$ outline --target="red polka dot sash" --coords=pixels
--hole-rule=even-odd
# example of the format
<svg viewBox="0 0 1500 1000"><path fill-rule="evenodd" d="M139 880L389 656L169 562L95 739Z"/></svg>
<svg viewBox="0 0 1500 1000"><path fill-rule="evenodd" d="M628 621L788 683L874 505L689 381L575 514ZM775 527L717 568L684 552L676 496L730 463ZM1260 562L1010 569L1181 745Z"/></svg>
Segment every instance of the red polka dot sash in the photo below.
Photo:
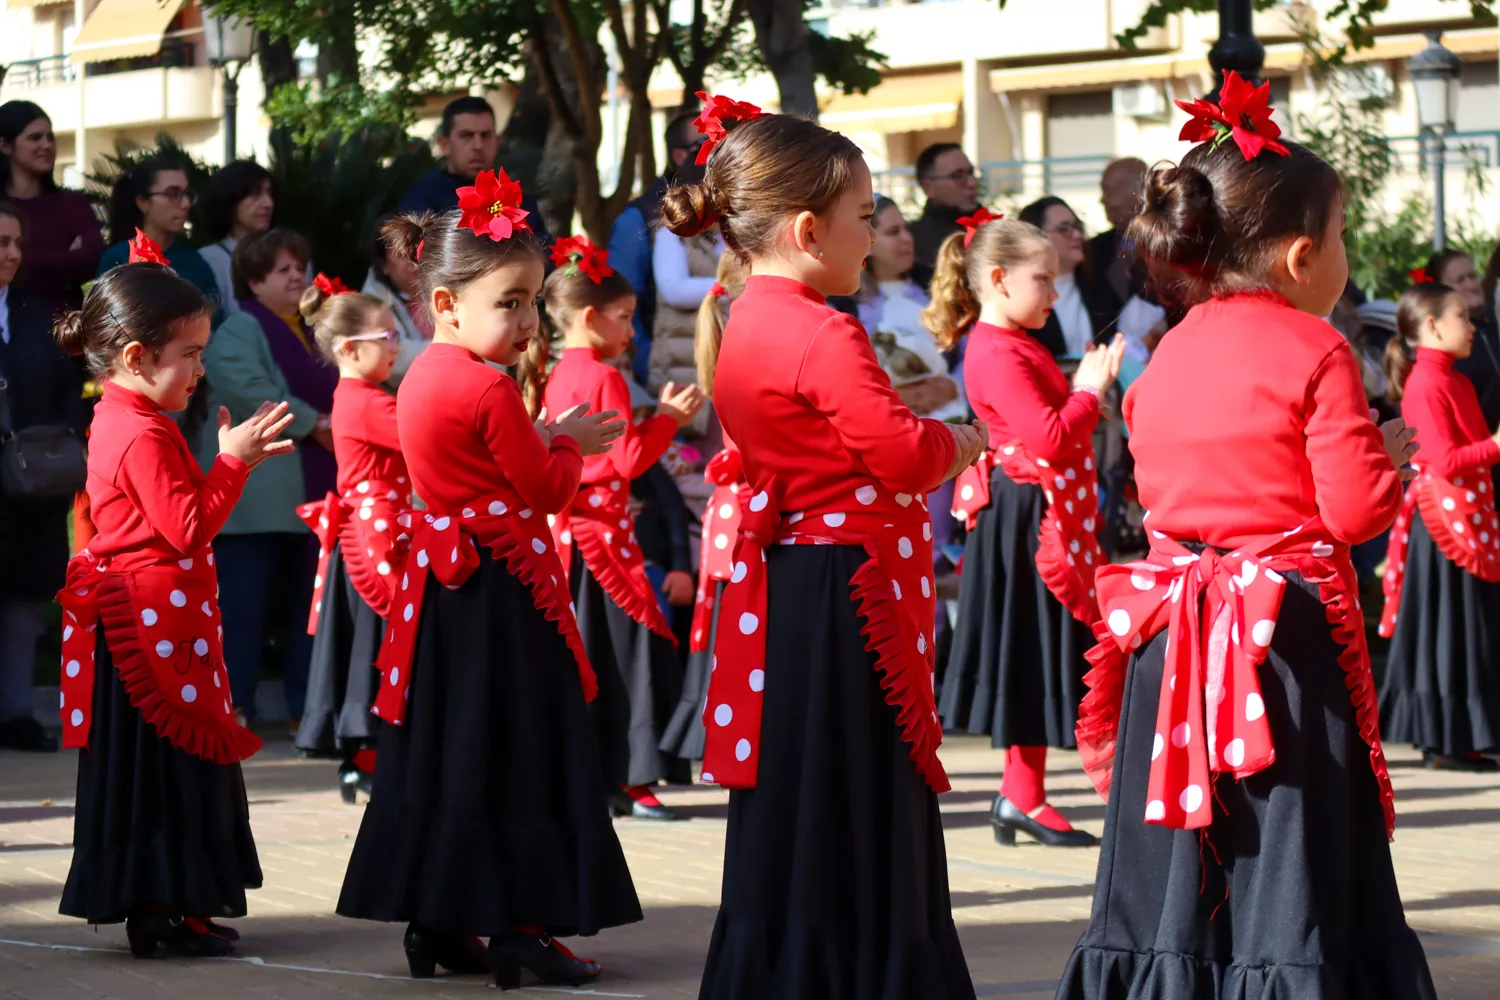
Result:
<svg viewBox="0 0 1500 1000"><path fill-rule="evenodd" d="M1500 581L1500 518L1496 511L1491 471L1487 468L1474 468L1447 481L1414 463L1419 473L1406 490L1403 505L1391 532L1383 588L1385 600L1378 634L1388 638L1393 634L1404 581L1412 515L1417 511L1442 555L1470 574L1489 583Z"/></svg>
<svg viewBox="0 0 1500 1000"><path fill-rule="evenodd" d="M319 540L319 559L308 623L308 635L316 634L329 572L330 557L335 546L341 549L346 572L360 597L383 619L388 617L396 587L395 567L404 559L405 533L396 520L402 512L410 509L410 492L403 479L396 482L363 481L341 497L331 492L322 500L300 505L296 512Z"/></svg>
<svg viewBox="0 0 1500 1000"><path fill-rule="evenodd" d="M930 518L921 495L895 494L873 483L853 484L848 507L810 510L782 516L773 498L776 487L774 479L752 494L742 491L743 513L728 586L724 590L704 718L706 733L702 780L735 790L756 787L761 739L776 735L762 732L761 719L766 670L778 668L766 663L767 597L766 548L772 544L850 545L863 547L870 557L851 579L851 591L887 702L897 707L898 723L917 771L936 793L951 787L936 753L943 737L934 702L934 624L936 611Z"/></svg>
<svg viewBox="0 0 1500 1000"><path fill-rule="evenodd" d="M1335 544L1319 531L1299 530L1261 540L1222 557L1212 549L1197 553L1155 531L1148 559L1100 568L1096 579L1102 618L1093 628L1101 642L1087 655L1092 666L1077 728L1080 756L1101 794L1108 794L1124 689L1125 658L1162 630L1169 632L1143 821L1175 829L1201 829L1212 822L1212 781L1223 773L1242 779L1270 767L1276 756L1258 673L1272 643L1286 583L1283 573L1295 571L1318 588L1336 639L1362 736L1369 747L1372 767L1381 786L1388 824L1393 822L1393 797L1378 731L1378 710L1348 547Z"/></svg>
<svg viewBox="0 0 1500 1000"><path fill-rule="evenodd" d="M617 480L610 483L582 487L570 510L547 518L565 573L571 570L573 548L577 547L585 565L612 601L637 622L676 645L678 640L667 622L645 570L644 556L636 538L633 518L625 505L626 483Z"/></svg>
<svg viewBox="0 0 1500 1000"><path fill-rule="evenodd" d="M715 588L710 581L728 581L732 575L733 547L737 538L741 517L739 494L745 487L742 463L738 451L724 449L711 459L705 470L705 479L716 487L704 513L700 555L700 566L689 648L693 652L707 652L709 644Z"/></svg>
<svg viewBox="0 0 1500 1000"><path fill-rule="evenodd" d="M189 557L130 572L113 573L107 560L98 560L85 549L69 562L66 586L57 594L64 613L60 708L65 748L87 748L91 731L97 630L102 623L113 664L131 703L166 741L186 752L221 765L244 760L260 749L263 741L236 723L222 652L222 631L212 550L206 547Z"/></svg>
<svg viewBox="0 0 1500 1000"><path fill-rule="evenodd" d="M1090 625L1100 617L1093 580L1095 570L1107 562L1097 537L1099 519L1097 477L1091 443L1075 443L1064 458L1053 463L1031 456L1019 442L1012 442L984 455L956 478L952 514L972 531L979 512L989 505L991 472L996 465L1015 483L1042 486L1048 506L1039 530L1039 546L1035 560L1037 571L1051 593L1078 620Z"/></svg>
<svg viewBox="0 0 1500 1000"><path fill-rule="evenodd" d="M578 631L563 566L553 545L546 518L523 506L515 494L508 491L476 500L453 514L402 512L397 522L412 533L408 550L398 573L398 583L378 664L384 675L371 711L387 723L404 725L417 636L429 577L451 590L462 586L480 565L479 544L486 546L494 558L504 562L509 572L529 588L538 608L555 625L572 652L586 700L593 701L598 686Z"/></svg>

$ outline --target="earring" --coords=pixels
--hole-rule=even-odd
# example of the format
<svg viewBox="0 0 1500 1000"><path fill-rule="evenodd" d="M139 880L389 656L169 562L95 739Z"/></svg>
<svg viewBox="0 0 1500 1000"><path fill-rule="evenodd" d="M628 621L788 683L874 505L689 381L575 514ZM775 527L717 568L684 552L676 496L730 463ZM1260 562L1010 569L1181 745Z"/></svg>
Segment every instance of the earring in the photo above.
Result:
<svg viewBox="0 0 1500 1000"><path fill-rule="evenodd" d="M819 250L817 254L817 258L821 260L825 257L823 251Z"/></svg>

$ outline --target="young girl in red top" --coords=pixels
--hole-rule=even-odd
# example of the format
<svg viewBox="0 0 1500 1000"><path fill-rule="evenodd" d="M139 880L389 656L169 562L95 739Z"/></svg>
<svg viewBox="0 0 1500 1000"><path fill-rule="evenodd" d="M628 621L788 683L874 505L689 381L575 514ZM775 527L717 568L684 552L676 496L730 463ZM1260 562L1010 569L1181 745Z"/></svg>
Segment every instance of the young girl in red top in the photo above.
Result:
<svg viewBox="0 0 1500 1000"><path fill-rule="evenodd" d="M1386 361L1390 398L1401 403L1403 418L1422 440L1418 471L1392 532L1385 581L1386 602L1380 633L1392 639L1381 697L1381 732L1387 740L1412 743L1422 749L1429 767L1494 772L1496 764L1482 753L1500 747L1500 543L1491 467L1500 463L1500 432L1489 433L1473 383L1454 367L1474 349L1475 332L1464 297L1445 284L1419 283L1402 294L1397 310L1398 334L1388 343Z"/></svg>
<svg viewBox="0 0 1500 1000"><path fill-rule="evenodd" d="M384 672L372 711L381 721L374 791L354 847L336 912L355 918L408 922L405 953L413 977L431 976L437 964L456 972L475 970L474 938L487 935L497 986L515 988L525 967L549 983L579 985L599 976L599 963L575 957L553 937L587 933L641 919L639 903L603 801L604 786L587 709L597 686L574 621L564 568L552 543L546 519L567 509L577 491L585 456L600 454L623 429L610 413L563 415L552 423L533 425L514 379L491 365L515 365L538 332L538 301L543 279L543 258L520 207L520 185L487 171L460 193L460 209L441 215L401 216L385 226L386 244L418 264L422 293L437 333L403 378L397 401L398 443L426 512L397 514L407 555L391 568L397 583L379 663Z"/></svg>
<svg viewBox="0 0 1500 1000"><path fill-rule="evenodd" d="M954 638L944 679L940 709L946 728L990 735L994 746L1008 748L1002 784L989 816L998 842L1014 845L1018 829L1047 846L1093 846L1097 838L1075 828L1047 803L1044 781L1047 746L1072 748L1091 626L1098 614L1091 578L1105 559L1098 542L1098 494L1092 440L1102 397L1115 380L1123 353L1122 337L1109 348L1088 348L1070 385L1047 347L1037 339L1056 299L1057 254L1045 232L1024 222L1001 219L983 211L941 246L926 320L941 345L951 347L968 333L964 387L975 413L990 429L992 450L956 483L954 514L969 523Z"/></svg>
<svg viewBox="0 0 1500 1000"><path fill-rule="evenodd" d="M1402 503L1401 471L1416 448L1399 420L1380 429L1370 419L1357 360L1345 339L1325 320L1347 285L1338 173L1302 146L1276 142L1266 84L1254 89L1229 71L1219 105L1193 101L1184 138L1202 141L1176 166L1155 169L1129 233L1163 292L1193 306L1167 336L1123 403L1152 552L1145 560L1102 568L1095 578L1102 619L1077 734L1085 768L1109 797L1092 916L1060 982L1059 1000L1179 1000L1255 997L1433 1000L1435 994L1422 947L1404 919L1387 842L1394 812L1350 547L1388 528Z"/></svg>
<svg viewBox="0 0 1500 1000"><path fill-rule="evenodd" d="M601 688L592 708L605 779L619 791L611 796L613 812L645 819L670 820L676 816L653 795L652 786L669 777L675 759L657 747L681 693L682 678L675 639L648 577L629 508L630 484L660 459L678 431L696 415L704 399L695 385L679 390L670 382L662 388L657 414L638 425L627 418L624 433L608 453L585 460L580 489L569 507L552 518L553 534L568 573L580 632ZM544 295L549 320L563 335L563 356L547 377L542 374L547 342L538 336L523 372L528 383L542 385L545 412L561 415L581 406L630 414L633 408L625 378L611 363L630 345L635 297L629 282L609 268L604 252L581 236L560 240L551 253L557 266L545 282Z"/></svg>
<svg viewBox="0 0 1500 1000"><path fill-rule="evenodd" d="M292 444L275 440L292 420L285 403L264 407L240 426L230 428L227 409L218 411L219 454L205 476L168 413L184 410L203 371L200 358L209 336L213 308L196 288L169 269L146 237L132 244L132 262L105 273L91 287L82 309L61 320L56 336L66 352L83 355L92 375L105 385L92 422L87 488L97 534L69 565L67 584L58 596L63 612L61 711L65 747L80 747L73 857L59 912L98 924L125 921L132 954L150 958L160 944L176 954L212 956L231 952L239 934L213 921L246 914L245 889L262 885L240 765L262 742L235 721L224 664L212 541L235 504L250 470L266 457L290 451Z"/></svg>
<svg viewBox="0 0 1500 1000"><path fill-rule="evenodd" d="M916 419L895 393L858 321L827 306L824 296L853 294L874 237L872 180L859 150L850 140L793 115L760 116L754 107L716 98L699 121L710 136L705 180L669 189L663 201L663 221L673 232L689 237L718 220L727 246L749 264L750 275L725 329L714 385L715 407L741 456L747 484L731 576L719 608L722 621L707 703L703 780L732 789L721 902L699 997L704 998L948 1000L975 996L950 911L943 834L935 795L949 786L936 752L942 736L933 701L934 588L926 492L975 460L985 441L983 427Z"/></svg>
<svg viewBox="0 0 1500 1000"><path fill-rule="evenodd" d="M320 274L301 299L300 309L324 358L339 369L340 378L333 393L332 432L338 468L336 491L297 510L321 543L308 630L314 636L306 704L295 743L304 753L340 756L339 787L345 802L354 803L357 789L369 793L374 769L374 719L370 712L377 681L375 660L398 582L394 569L404 555L399 516L410 509L411 486L398 439L395 396L381 385L389 379L400 351L394 315L386 304L367 294L350 292L339 283Z"/></svg>

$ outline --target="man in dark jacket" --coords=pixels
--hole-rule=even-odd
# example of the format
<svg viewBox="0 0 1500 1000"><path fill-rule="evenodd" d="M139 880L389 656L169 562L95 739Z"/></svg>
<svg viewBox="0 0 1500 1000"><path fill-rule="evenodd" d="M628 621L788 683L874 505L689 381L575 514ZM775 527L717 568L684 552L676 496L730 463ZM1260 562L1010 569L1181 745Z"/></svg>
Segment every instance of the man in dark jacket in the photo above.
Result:
<svg viewBox="0 0 1500 1000"><path fill-rule="evenodd" d="M483 97L468 96L451 102L445 107L437 139L440 152L445 161L445 167L431 170L404 194L397 211L419 211L446 212L458 207L458 189L473 184L478 172L493 168L499 145L494 109ZM527 219L538 239L544 246L550 242L550 235L533 195L523 193L521 207L530 213Z"/></svg>
<svg viewBox="0 0 1500 1000"><path fill-rule="evenodd" d="M972 214L979 206L977 172L960 145L954 143L936 143L925 148L918 156L915 165L916 178L926 198L923 214L909 225L914 242L915 260L911 276L914 282L925 288L930 284L934 271L937 254L944 240L951 234L963 230L957 219Z"/></svg>

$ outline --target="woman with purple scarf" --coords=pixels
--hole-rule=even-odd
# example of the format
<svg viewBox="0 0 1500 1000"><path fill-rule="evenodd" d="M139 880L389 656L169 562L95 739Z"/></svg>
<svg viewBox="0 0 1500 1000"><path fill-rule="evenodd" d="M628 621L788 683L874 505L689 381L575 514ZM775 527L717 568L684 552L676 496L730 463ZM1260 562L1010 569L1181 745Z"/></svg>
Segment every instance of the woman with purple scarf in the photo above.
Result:
<svg viewBox="0 0 1500 1000"><path fill-rule="evenodd" d="M311 642L306 630L317 560L317 544L295 512L297 506L334 490L336 475L329 418L338 372L323 360L298 311L310 252L306 239L287 229L273 229L244 240L235 251L232 268L240 310L217 327L203 356L208 386L208 414L226 406L235 422L246 419L267 401L288 400L294 420L286 433L297 442L296 453L266 460L250 476L242 496L214 544L220 580L225 658L235 707L252 723L267 624L273 614L284 615L288 632L283 669L286 701L294 732L303 707ZM216 435L204 433L200 458L206 469L217 449Z"/></svg>

